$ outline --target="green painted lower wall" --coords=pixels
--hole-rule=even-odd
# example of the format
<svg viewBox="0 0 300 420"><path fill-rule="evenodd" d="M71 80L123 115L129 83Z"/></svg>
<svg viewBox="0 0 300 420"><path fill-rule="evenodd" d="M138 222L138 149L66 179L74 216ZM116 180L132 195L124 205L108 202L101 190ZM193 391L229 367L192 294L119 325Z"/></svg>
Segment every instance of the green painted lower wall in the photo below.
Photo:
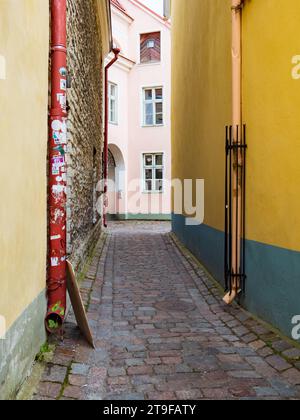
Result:
<svg viewBox="0 0 300 420"><path fill-rule="evenodd" d="M116 220L123 221L130 220L135 221L133 220L142 221L169 221L173 220L171 214L119 214L117 215L109 215L109 220L113 220L118 221Z"/></svg>
<svg viewBox="0 0 300 420"><path fill-rule="evenodd" d="M248 240L246 244L246 270L247 278L245 295L241 300L242 305L248 310L278 328L286 335L291 337L292 326L291 321L293 316L300 315L300 253ZM173 231L181 241L203 264L207 270L224 286L224 233L205 225L195 226L186 226L184 216L172 215L172 227Z"/></svg>
<svg viewBox="0 0 300 420"><path fill-rule="evenodd" d="M14 398L19 388L30 372L36 355L39 351L41 346L46 340L46 334L44 326L44 318L46 311L46 295L44 290L22 314L15 322L8 331L4 340L0 340L0 400L5 400Z"/></svg>

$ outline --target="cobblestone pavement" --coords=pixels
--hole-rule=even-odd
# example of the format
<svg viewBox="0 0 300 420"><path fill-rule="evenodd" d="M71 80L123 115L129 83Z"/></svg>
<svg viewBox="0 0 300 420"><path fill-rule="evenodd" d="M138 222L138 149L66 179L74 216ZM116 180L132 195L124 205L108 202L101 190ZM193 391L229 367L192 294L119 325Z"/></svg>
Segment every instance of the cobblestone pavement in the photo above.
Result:
<svg viewBox="0 0 300 420"><path fill-rule="evenodd" d="M85 303L89 304L88 315L95 337L96 350L91 349L83 342L70 314L66 328L66 337L63 343L58 343L53 359L47 366L32 399L142 400L235 399L300 399L300 351L236 305L228 307L223 304L220 290L188 252L180 246L170 233L168 223L145 223L129 222L111 224L106 242L100 241L90 267L82 284L82 291Z"/></svg>

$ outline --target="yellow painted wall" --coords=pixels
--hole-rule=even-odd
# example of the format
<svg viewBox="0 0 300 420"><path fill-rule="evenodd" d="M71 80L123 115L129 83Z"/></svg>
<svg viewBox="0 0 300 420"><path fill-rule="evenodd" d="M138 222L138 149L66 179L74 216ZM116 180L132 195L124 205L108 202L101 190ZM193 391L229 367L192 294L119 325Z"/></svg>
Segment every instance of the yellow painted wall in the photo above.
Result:
<svg viewBox="0 0 300 420"><path fill-rule="evenodd" d="M300 8L299 0L255 0L247 1L243 13L243 116L248 128L247 201L247 235L249 239L299 251L300 247L300 131L300 80L292 79L292 57L300 54L300 28L299 24Z"/></svg>
<svg viewBox="0 0 300 420"><path fill-rule="evenodd" d="M292 0L286 8L286 0L276 0L276 8L273 0L246 0L243 12L243 119L247 126L248 149L247 168L247 239L294 250L300 250L300 116L300 80L292 79L292 57L300 55L299 30L300 0ZM173 39L173 105L172 114L173 178L205 178L205 224L220 230L224 230L224 127L231 122L231 0L172 0Z"/></svg>
<svg viewBox="0 0 300 420"><path fill-rule="evenodd" d="M46 208L47 181L46 177L47 131L48 73L49 29L49 3L44 0L0 0L0 54L5 58L6 68L6 80L0 80L0 193L1 200L0 211L0 315L5 316L9 327L45 287L46 275L46 245L47 241Z"/></svg>
<svg viewBox="0 0 300 420"><path fill-rule="evenodd" d="M173 52L173 70L172 82L173 86L172 115L172 155L173 178L186 179L205 179L205 224L222 230L224 226L224 183L225 161L225 126L231 122L231 0L172 0Z"/></svg>

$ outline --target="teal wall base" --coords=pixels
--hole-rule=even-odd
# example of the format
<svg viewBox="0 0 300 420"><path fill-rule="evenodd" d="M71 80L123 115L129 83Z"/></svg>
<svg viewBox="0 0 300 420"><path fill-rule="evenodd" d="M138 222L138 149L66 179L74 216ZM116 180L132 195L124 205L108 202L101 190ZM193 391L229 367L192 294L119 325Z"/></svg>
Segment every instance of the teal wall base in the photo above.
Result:
<svg viewBox="0 0 300 420"><path fill-rule="evenodd" d="M46 295L44 290L23 313L8 331L4 340L0 340L0 400L14 399L20 387L30 372L35 358L39 351L41 346L46 342L46 334L44 324L44 319L46 312Z"/></svg>
<svg viewBox="0 0 300 420"><path fill-rule="evenodd" d="M116 220L123 221L130 220L135 221L133 220L140 221L170 221L171 223L172 218L171 214L120 214L116 215L110 215L108 216L109 220L113 220L118 221Z"/></svg>
<svg viewBox="0 0 300 420"><path fill-rule="evenodd" d="M286 335L291 337L292 326L291 321L295 315L300 315L300 253L248 240L246 244L246 272L247 276L245 296L241 300L242 305L248 310L278 328ZM224 286L224 233L205 225L195 226L186 226L184 216L178 215L172 215L172 230L180 240L201 262L213 276L217 280Z"/></svg>

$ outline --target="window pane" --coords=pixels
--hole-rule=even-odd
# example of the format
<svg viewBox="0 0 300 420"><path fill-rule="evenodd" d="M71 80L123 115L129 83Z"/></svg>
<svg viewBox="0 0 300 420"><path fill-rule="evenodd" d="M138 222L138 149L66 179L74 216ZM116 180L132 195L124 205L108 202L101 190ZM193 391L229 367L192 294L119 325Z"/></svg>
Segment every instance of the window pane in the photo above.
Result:
<svg viewBox="0 0 300 420"><path fill-rule="evenodd" d="M145 155L145 165L148 166L152 166L153 164L153 156L151 155Z"/></svg>
<svg viewBox="0 0 300 420"><path fill-rule="evenodd" d="M145 100L152 100L152 91L151 89L147 89L146 91L145 89Z"/></svg>
<svg viewBox="0 0 300 420"><path fill-rule="evenodd" d="M156 181L156 191L161 191L159 192L163 191L163 182L161 179L160 181Z"/></svg>
<svg viewBox="0 0 300 420"><path fill-rule="evenodd" d="M163 113L163 103L156 103L156 111L157 115L159 113Z"/></svg>
<svg viewBox="0 0 300 420"><path fill-rule="evenodd" d="M155 41L153 40L149 40L147 43L147 48L154 48L155 46Z"/></svg>
<svg viewBox="0 0 300 420"><path fill-rule="evenodd" d="M152 191L152 182L151 180L147 180L145 183L145 190L148 191Z"/></svg>
<svg viewBox="0 0 300 420"><path fill-rule="evenodd" d="M162 180L163 178L163 170L161 169L156 169L156 175L155 173L156 180Z"/></svg>
<svg viewBox="0 0 300 420"><path fill-rule="evenodd" d="M161 88L157 89L156 90L156 99L158 100L162 100L163 98L163 89Z"/></svg>
<svg viewBox="0 0 300 420"><path fill-rule="evenodd" d="M145 124L151 126L153 125L153 115L147 115L146 118Z"/></svg>
<svg viewBox="0 0 300 420"><path fill-rule="evenodd" d="M111 85L111 96L115 96L116 94L116 87L113 85Z"/></svg>
<svg viewBox="0 0 300 420"><path fill-rule="evenodd" d="M153 174L152 169L147 169L145 172L145 179L148 180L152 180L153 178Z"/></svg>
<svg viewBox="0 0 300 420"><path fill-rule="evenodd" d="M163 164L163 155L159 154L161 155L156 155L155 160L155 165L158 166L162 166Z"/></svg>
<svg viewBox="0 0 300 420"><path fill-rule="evenodd" d="M163 125L163 114L157 114L156 117L156 125Z"/></svg>

